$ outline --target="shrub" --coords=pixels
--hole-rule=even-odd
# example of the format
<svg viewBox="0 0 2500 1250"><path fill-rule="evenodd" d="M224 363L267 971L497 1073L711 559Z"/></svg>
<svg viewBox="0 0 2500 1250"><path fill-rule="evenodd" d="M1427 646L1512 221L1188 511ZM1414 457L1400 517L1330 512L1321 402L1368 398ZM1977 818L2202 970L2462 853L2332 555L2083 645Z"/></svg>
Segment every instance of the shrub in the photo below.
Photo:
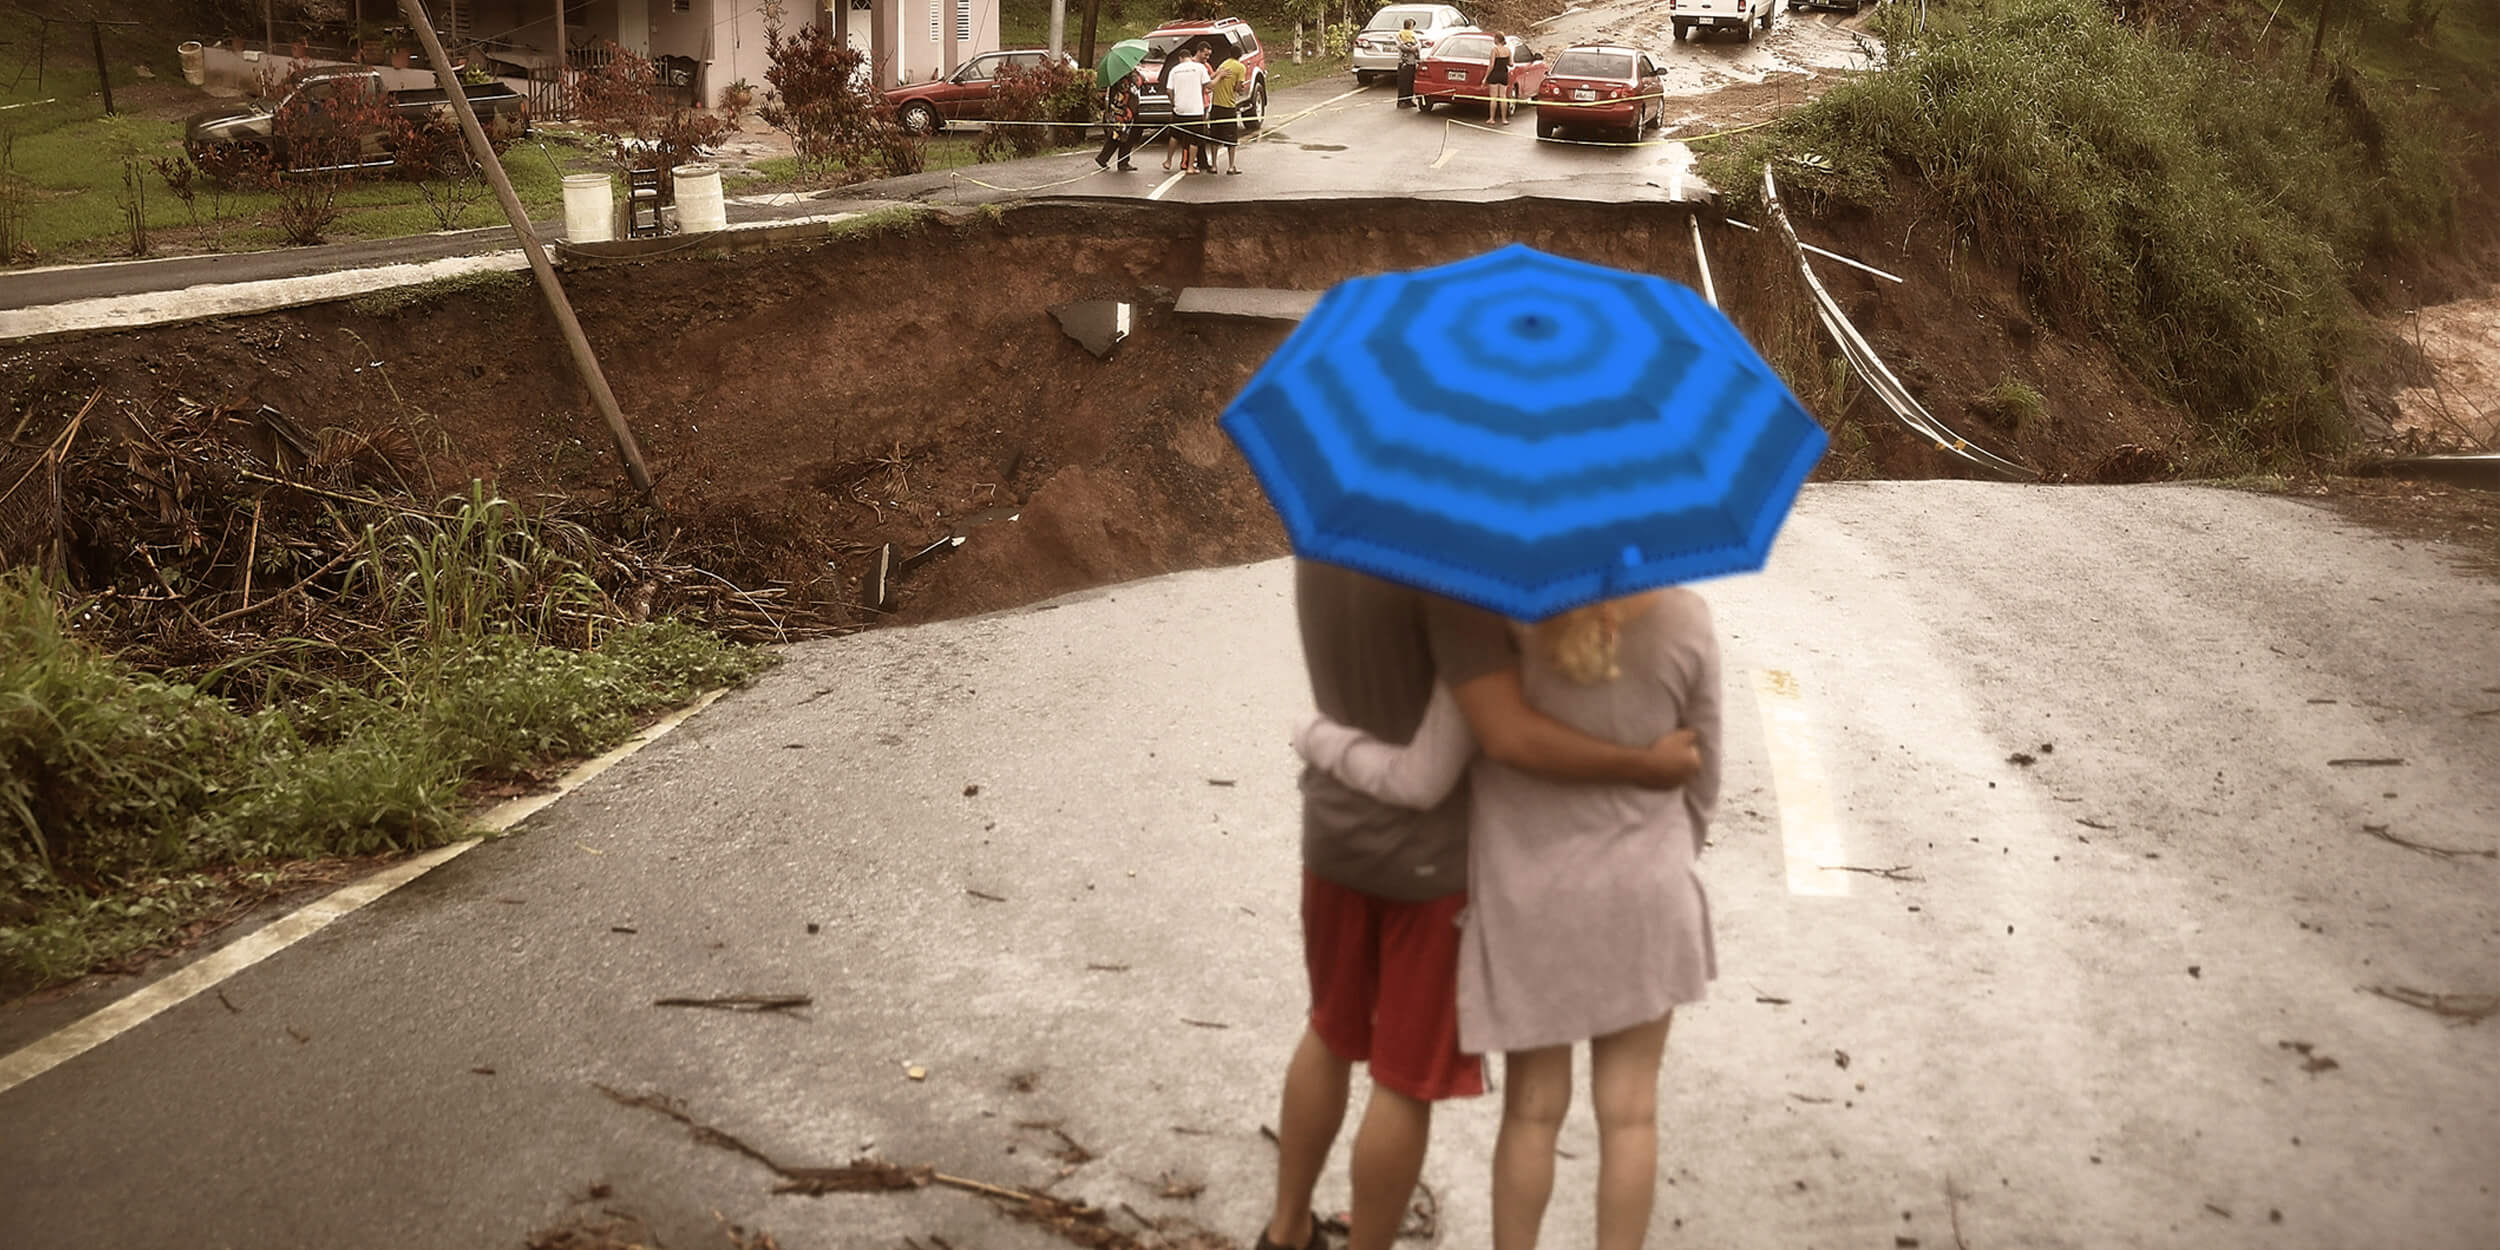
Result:
<svg viewBox="0 0 2500 1250"><path fill-rule="evenodd" d="M1027 156L1081 141L1092 115L1093 73L1071 65L1046 61L1029 69L1008 66L998 73L992 109L992 120L1009 124L986 128L976 150L977 160L1000 160L1009 153Z"/></svg>
<svg viewBox="0 0 2500 1250"><path fill-rule="evenodd" d="M456 229L469 210L488 190L482 166L474 159L456 118L434 114L393 117L388 133L395 178L415 184L437 226L445 230ZM496 118L495 124L482 126L491 151L501 157L518 137L517 125Z"/></svg>
<svg viewBox="0 0 2500 1250"><path fill-rule="evenodd" d="M573 117L604 139L610 158L623 170L658 168L668 170L697 159L701 149L716 144L738 128L733 119L715 116L674 100L659 64L610 42L604 45L610 60L598 70L577 77L572 103Z"/></svg>
<svg viewBox="0 0 2500 1250"><path fill-rule="evenodd" d="M925 141L902 126L895 109L870 82L863 53L836 44L820 29L810 24L787 36L776 26L767 26L768 81L774 96L758 113L767 124L788 134L803 170L818 178L892 176L920 172L925 163Z"/></svg>

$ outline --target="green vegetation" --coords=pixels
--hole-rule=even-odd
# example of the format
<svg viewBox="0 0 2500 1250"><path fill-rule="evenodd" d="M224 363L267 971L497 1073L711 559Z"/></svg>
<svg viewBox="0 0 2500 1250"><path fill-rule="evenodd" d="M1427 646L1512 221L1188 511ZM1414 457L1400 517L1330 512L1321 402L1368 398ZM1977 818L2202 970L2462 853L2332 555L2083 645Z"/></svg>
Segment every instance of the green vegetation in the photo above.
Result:
<svg viewBox="0 0 2500 1250"><path fill-rule="evenodd" d="M2039 312L2110 342L2149 383L2190 408L2218 448L2262 457L2335 448L2344 435L2336 375L2353 351L2351 277L2365 258L2397 255L2446 241L2455 226L2454 143L2434 107L2343 57L2332 35L2319 76L2244 49L2262 47L2246 14L2225 9L2197 36L2123 26L2095 0L2003 0L1975 11L1960 8L1919 37L1903 5L1884 11L1892 58L1882 69L1832 90L1779 125L1703 158L1703 173L1741 199L1758 199L1761 167L1772 162L1790 198L1872 208L1911 195L1925 212L1940 207L1958 246L2014 266Z"/></svg>
<svg viewBox="0 0 2500 1250"><path fill-rule="evenodd" d="M463 787L475 781L529 777L554 762L604 749L631 733L640 718L709 688L744 683L771 659L678 623L624 624L555 522L527 517L479 485L441 513L409 512L391 526L368 526L340 592L397 629L346 645L291 638L209 672L149 674L77 637L64 624L85 612L23 570L0 577L0 985L11 990L60 981L163 942L182 925L253 887L285 879L285 861L417 850L460 835ZM257 686L249 709L213 692Z"/></svg>
<svg viewBox="0 0 2500 1250"><path fill-rule="evenodd" d="M2009 430L2015 430L2039 422L2046 415L2046 398L2039 389L2019 379L2006 377L1972 399L1970 407L1991 422Z"/></svg>

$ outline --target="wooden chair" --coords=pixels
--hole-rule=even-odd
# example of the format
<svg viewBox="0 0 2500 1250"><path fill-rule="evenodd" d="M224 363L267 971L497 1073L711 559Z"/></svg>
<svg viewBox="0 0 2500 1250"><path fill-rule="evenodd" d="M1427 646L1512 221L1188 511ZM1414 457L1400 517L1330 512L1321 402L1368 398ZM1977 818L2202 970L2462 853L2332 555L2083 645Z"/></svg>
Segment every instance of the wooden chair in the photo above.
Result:
<svg viewBox="0 0 2500 1250"><path fill-rule="evenodd" d="M661 209L667 195L667 171L654 167L627 170L627 238L659 236L665 231Z"/></svg>

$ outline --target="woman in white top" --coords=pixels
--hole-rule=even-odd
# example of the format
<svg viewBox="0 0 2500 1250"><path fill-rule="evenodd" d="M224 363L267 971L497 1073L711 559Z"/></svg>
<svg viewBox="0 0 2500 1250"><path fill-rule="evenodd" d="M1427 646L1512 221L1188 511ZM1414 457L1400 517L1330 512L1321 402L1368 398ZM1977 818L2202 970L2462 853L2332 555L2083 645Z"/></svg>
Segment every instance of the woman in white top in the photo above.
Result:
<svg viewBox="0 0 2500 1250"><path fill-rule="evenodd" d="M1570 1099L1572 1044L1590 1040L1593 1098L1601 1134L1596 1245L1602 1250L1628 1250L1643 1243L1654 1201L1657 1144L1656 1085L1673 1007L1703 997L1716 969L1706 897L1694 870L1717 799L1720 767L1719 656L1706 602L1681 588L1643 593L1578 609L1523 631L1521 679L1531 706L1585 733L1623 743L1648 743L1677 728L1693 731L1702 767L1678 792L1554 782L1480 758L1453 695L1441 689L1411 744L1395 747L1323 718L1305 727L1295 743L1308 760L1354 787L1403 806L1431 806L1465 774L1472 789L1468 890L1458 976L1460 1047L1471 1053L1505 1052L1504 1114L1493 1161L1494 1250L1532 1248L1551 1192L1555 1140Z"/></svg>

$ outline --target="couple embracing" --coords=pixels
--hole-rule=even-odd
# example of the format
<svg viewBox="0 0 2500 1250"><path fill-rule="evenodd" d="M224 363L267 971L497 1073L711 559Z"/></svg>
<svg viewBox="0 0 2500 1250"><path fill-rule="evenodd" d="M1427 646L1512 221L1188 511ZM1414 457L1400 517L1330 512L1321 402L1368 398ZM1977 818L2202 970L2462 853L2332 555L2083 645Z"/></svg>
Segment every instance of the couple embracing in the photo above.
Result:
<svg viewBox="0 0 2500 1250"><path fill-rule="evenodd" d="M1345 1117L1353 1063L1367 1063L1374 1088L1353 1141L1349 1250L1390 1247L1420 1176L1435 1101L1485 1093L1484 1055L1503 1054L1503 1111L1491 1177L1494 1250L1533 1248L1552 1188L1557 1134L1570 1101L1572 1046L1589 1041L1600 1148L1596 1227L1599 1250L1634 1248L1644 1240L1655 1195L1658 1074L1673 1007L1701 998L1715 971L1706 901L1693 869L1719 790L1719 658L1706 604L1688 589L1651 590L1578 608L1533 626L1333 565L1305 560L1295 566L1300 632L1320 717L1296 734L1305 761L1302 919L1312 1010L1283 1082L1276 1202L1258 1250L1319 1250L1326 1244L1311 1213L1312 1192Z"/></svg>

